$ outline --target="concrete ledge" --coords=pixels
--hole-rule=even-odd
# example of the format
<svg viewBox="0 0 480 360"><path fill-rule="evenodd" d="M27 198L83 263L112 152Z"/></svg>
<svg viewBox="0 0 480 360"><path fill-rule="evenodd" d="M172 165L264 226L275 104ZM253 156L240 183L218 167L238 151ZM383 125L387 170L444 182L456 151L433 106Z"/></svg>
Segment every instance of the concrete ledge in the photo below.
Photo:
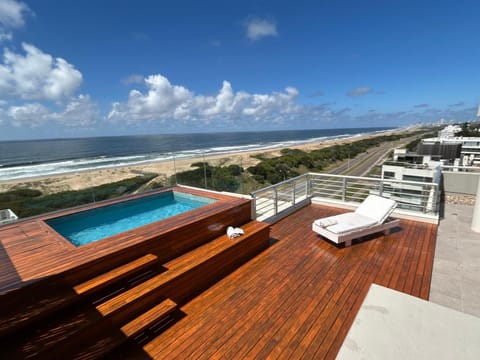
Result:
<svg viewBox="0 0 480 360"><path fill-rule="evenodd" d="M405 360L412 359L480 359L480 318L463 313L408 295L372 283L368 293L338 354L337 359L355 360L360 359L400 359Z"/></svg>
<svg viewBox="0 0 480 360"><path fill-rule="evenodd" d="M392 214L392 216L397 218L417 221L434 224L439 224L439 215L433 215L401 209L396 209ZM311 203L314 204L334 207L346 209L350 210L354 210L361 204L356 202L344 202L340 200L322 198L316 197L311 198Z"/></svg>

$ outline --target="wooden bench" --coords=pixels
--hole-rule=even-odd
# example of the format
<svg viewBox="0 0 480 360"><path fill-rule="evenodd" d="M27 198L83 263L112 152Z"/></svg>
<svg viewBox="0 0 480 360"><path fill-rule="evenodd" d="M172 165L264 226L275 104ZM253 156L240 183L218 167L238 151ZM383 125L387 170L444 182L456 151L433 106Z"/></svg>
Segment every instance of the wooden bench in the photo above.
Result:
<svg viewBox="0 0 480 360"><path fill-rule="evenodd" d="M168 270L140 284L97 306L97 310L105 317L118 316L122 317L122 312L140 311L156 301L158 297L169 298L180 304L193 295L203 290L216 280L269 246L269 224L253 221L241 226L246 234L237 238L231 239L226 235L222 235L214 240L162 265Z"/></svg>

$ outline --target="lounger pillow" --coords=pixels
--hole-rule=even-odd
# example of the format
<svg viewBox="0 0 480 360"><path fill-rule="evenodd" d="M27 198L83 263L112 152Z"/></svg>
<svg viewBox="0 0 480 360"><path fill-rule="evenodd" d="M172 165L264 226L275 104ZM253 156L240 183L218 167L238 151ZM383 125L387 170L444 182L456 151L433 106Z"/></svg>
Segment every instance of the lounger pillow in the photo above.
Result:
<svg viewBox="0 0 480 360"><path fill-rule="evenodd" d="M374 195L369 195L355 211L355 213L368 217L375 220L380 224L384 222L391 214L397 205L396 201L378 196Z"/></svg>
<svg viewBox="0 0 480 360"><path fill-rule="evenodd" d="M319 226L320 227L324 228L337 224L338 222L335 215L331 217L329 217L321 219L315 220L315 224Z"/></svg>

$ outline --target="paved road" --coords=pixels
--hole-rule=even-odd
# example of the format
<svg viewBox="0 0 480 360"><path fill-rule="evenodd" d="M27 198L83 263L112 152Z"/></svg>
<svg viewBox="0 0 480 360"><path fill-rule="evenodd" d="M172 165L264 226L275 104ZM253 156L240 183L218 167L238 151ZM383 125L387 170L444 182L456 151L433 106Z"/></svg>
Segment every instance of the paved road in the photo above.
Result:
<svg viewBox="0 0 480 360"><path fill-rule="evenodd" d="M366 152L359 155L353 159L351 159L329 172L333 174L356 176L363 176L369 172L374 166L387 156L388 153L393 149L409 143L419 136L414 136L406 138L397 141L384 143L379 146L370 149Z"/></svg>

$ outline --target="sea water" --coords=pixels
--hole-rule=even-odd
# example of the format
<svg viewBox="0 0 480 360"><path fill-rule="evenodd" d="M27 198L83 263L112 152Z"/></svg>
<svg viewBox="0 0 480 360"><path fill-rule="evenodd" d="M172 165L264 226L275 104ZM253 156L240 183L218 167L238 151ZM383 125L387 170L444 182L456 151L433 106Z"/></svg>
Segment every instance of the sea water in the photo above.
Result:
<svg viewBox="0 0 480 360"><path fill-rule="evenodd" d="M199 156L286 147L307 143L349 138L384 131L390 128L350 128L346 129L330 129L254 132L234 132L127 136L17 141L0 141L0 181L70 173L79 171L90 170L138 164Z"/></svg>

